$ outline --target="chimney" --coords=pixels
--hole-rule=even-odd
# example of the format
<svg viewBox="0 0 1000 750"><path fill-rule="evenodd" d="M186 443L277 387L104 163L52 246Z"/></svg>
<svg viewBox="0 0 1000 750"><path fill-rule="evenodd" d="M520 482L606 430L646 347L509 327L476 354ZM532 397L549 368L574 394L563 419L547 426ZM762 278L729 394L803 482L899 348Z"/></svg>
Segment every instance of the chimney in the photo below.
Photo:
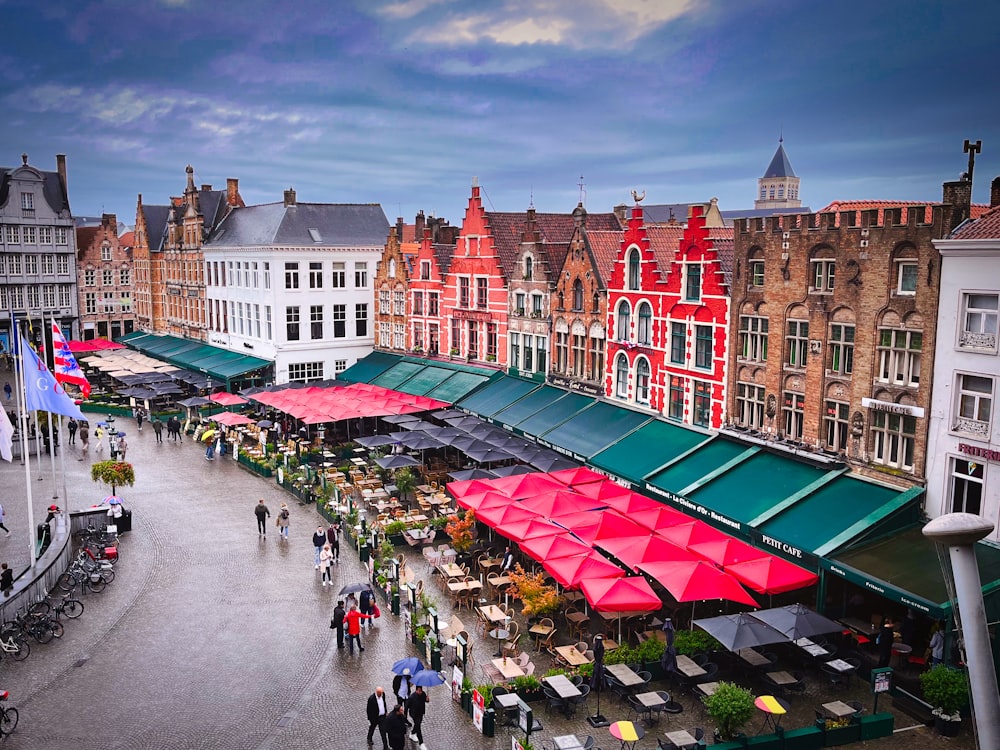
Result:
<svg viewBox="0 0 1000 750"><path fill-rule="evenodd" d="M403 217L397 217L395 227L396 231L396 235L399 241L402 242L404 225L405 226Z"/></svg>
<svg viewBox="0 0 1000 750"><path fill-rule="evenodd" d="M284 191L284 207L294 207L296 204L296 194L294 189L290 188Z"/></svg>
<svg viewBox="0 0 1000 750"><path fill-rule="evenodd" d="M200 189L204 192L210 192L212 189L212 185L210 184L202 184Z"/></svg>
<svg viewBox="0 0 1000 750"><path fill-rule="evenodd" d="M63 189L68 192L68 185L66 161L66 156L63 154L56 154L57 171L63 184Z"/></svg>
<svg viewBox="0 0 1000 750"><path fill-rule="evenodd" d="M950 223L946 230L948 234L955 230L960 224L969 218L971 209L972 182L966 178L956 181L943 183L943 203L952 206L951 219Z"/></svg>
<svg viewBox="0 0 1000 750"><path fill-rule="evenodd" d="M621 224L625 224L627 218L626 207L624 202L613 207L613 212Z"/></svg>
<svg viewBox="0 0 1000 750"><path fill-rule="evenodd" d="M423 230L426 225L425 216L423 210L419 210L415 217L415 237L419 238L423 236Z"/></svg>
<svg viewBox="0 0 1000 750"><path fill-rule="evenodd" d="M242 201L239 194L238 179L236 178L227 178L227 204L232 207L236 207L241 205Z"/></svg>
<svg viewBox="0 0 1000 750"><path fill-rule="evenodd" d="M991 182L991 192L990 205L992 209L1000 206L1000 175Z"/></svg>

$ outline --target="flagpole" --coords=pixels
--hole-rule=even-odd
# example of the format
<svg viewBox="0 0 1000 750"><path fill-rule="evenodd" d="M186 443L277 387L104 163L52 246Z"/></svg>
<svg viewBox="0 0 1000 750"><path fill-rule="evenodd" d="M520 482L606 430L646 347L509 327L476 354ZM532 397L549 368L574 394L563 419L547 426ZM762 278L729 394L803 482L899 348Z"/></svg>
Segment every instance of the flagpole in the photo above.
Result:
<svg viewBox="0 0 1000 750"><path fill-rule="evenodd" d="M40 452L42 433L38 426L38 409L33 412L34 416L34 421L36 429L36 457L39 468L39 474L38 481L43 481L44 478L42 474L43 470L41 460L41 452Z"/></svg>
<svg viewBox="0 0 1000 750"><path fill-rule="evenodd" d="M33 537L34 531L34 515L32 485L30 463L30 455L27 449L26 426L27 405L23 347L25 342L17 330L18 342L20 381L22 385L19 396L21 415L22 439L22 454L24 458L28 517L29 559L33 568L37 560L35 542Z"/></svg>
<svg viewBox="0 0 1000 750"><path fill-rule="evenodd" d="M22 404L22 397L24 393L20 352L20 332L17 327L15 316L12 310L10 315L12 336L11 345L11 352L14 359L15 391L17 398L17 423L21 440L21 464L25 464L28 453L27 448L27 434L25 418L26 408Z"/></svg>
<svg viewBox="0 0 1000 750"><path fill-rule="evenodd" d="M60 460L60 468L62 475L62 495L64 507L68 507L68 498L65 467L65 453L62 449L59 454ZM58 415L59 423L59 434L62 435L62 415Z"/></svg>
<svg viewBox="0 0 1000 750"><path fill-rule="evenodd" d="M58 499L59 497L56 485L56 471L55 456L56 446L54 436L54 427L53 423L56 415L52 414L51 412L47 412L47 418L49 434L49 444L51 471L53 484L53 494L52 499Z"/></svg>

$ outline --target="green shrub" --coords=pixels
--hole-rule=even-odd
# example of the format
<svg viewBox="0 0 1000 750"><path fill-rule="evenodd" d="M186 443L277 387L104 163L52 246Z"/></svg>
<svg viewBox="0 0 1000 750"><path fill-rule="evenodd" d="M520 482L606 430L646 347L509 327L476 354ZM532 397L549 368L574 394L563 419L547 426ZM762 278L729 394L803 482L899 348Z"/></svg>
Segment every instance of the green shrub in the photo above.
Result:
<svg viewBox="0 0 1000 750"><path fill-rule="evenodd" d="M651 638L640 644L637 650L638 656L638 661L642 663L659 662L665 649L665 644L657 639Z"/></svg>
<svg viewBox="0 0 1000 750"><path fill-rule="evenodd" d="M715 723L720 736L724 740L732 739L744 724L751 719L755 710L754 697L750 691L735 684L727 682L721 682L713 695L703 698L707 714Z"/></svg>
<svg viewBox="0 0 1000 750"><path fill-rule="evenodd" d="M691 655L697 653L706 653L719 650L723 650L721 644L713 637L704 631L700 630L681 630L675 632L674 645L678 654L687 655Z"/></svg>
<svg viewBox="0 0 1000 750"><path fill-rule="evenodd" d="M565 669L558 667L553 667L546 672L542 677L549 677L559 675L566 675L567 673Z"/></svg>
<svg viewBox="0 0 1000 750"><path fill-rule="evenodd" d="M944 715L951 716L959 713L968 703L968 680L965 672L942 664L938 664L928 671L921 674L920 679L925 700L937 709Z"/></svg>
<svg viewBox="0 0 1000 750"><path fill-rule="evenodd" d="M483 698L485 708L490 708L492 704L493 685L481 684L475 688Z"/></svg>
<svg viewBox="0 0 1000 750"><path fill-rule="evenodd" d="M605 654L605 664L628 664L640 661L638 657L638 650L631 648L626 644L622 644L615 649L610 651Z"/></svg>
<svg viewBox="0 0 1000 750"><path fill-rule="evenodd" d="M541 685L540 680L533 675L523 675L517 677L512 681L513 687L517 690L523 690L528 691L540 689Z"/></svg>

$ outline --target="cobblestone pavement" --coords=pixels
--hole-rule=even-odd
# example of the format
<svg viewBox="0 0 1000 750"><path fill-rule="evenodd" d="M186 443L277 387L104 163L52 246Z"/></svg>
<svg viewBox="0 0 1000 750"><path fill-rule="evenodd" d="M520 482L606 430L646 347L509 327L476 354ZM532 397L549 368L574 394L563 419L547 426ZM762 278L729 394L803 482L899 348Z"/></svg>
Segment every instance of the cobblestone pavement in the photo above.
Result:
<svg viewBox="0 0 1000 750"><path fill-rule="evenodd" d="M358 557L345 545L333 588L321 587L310 538L319 517L269 482L249 474L227 457L209 463L191 439L158 445L150 427L138 434L133 420L117 420L128 434L129 458L136 466L137 486L119 490L133 512L134 530L123 539L116 581L102 593L84 596L86 611L80 619L67 624L64 637L46 646L33 645L31 657L20 664L5 658L0 665L0 687L11 691L10 703L20 710L20 723L5 749L186 749L365 748L365 700L377 684L390 687L392 661L415 652L404 639L401 621L386 613L364 639L365 653L352 655L337 650L328 623L339 586L364 579ZM493 740L480 736L443 687L433 688L424 730L428 750L510 748L510 736L501 730ZM13 535L0 539L0 552L7 561L27 555L24 467L0 461L0 481ZM70 447L66 457L69 509L87 507L107 493L89 480L89 465ZM258 536L252 507L262 496L274 514L283 500L291 507L291 539L283 542L272 525L265 539ZM589 730L582 717L570 722L548 715L535 703L546 730L534 740L568 732L591 733L605 749L617 746L605 729ZM876 743L879 748L938 748L944 742L923 728ZM47 462L40 482L37 467L32 471L37 521L51 501L52 483ZM672 724L688 728L703 723L693 703ZM625 718L617 705L606 700L601 709L613 718ZM967 721L963 736L950 747L972 747ZM656 748L655 731L637 746L642 750ZM914 723L900 714L897 727Z"/></svg>

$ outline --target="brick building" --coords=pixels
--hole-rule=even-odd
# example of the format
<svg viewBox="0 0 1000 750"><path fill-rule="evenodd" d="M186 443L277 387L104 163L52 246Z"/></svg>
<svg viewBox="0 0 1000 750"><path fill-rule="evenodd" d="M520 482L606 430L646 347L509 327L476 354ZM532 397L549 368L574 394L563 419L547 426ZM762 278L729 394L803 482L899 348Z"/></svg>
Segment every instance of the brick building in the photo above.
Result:
<svg viewBox="0 0 1000 750"><path fill-rule="evenodd" d="M402 250L399 232L399 224L392 226L373 282L375 298L375 347L382 350L404 352L410 348L407 341L409 306L409 294L410 260Z"/></svg>
<svg viewBox="0 0 1000 750"><path fill-rule="evenodd" d="M228 178L226 191L213 190L211 185L195 186L193 166L187 165L187 183L182 197L172 197L168 206L143 204L142 194L138 195L133 256L135 276L135 311L139 327L144 331L176 335L199 340L207 340L207 323L205 266L202 245L209 240L232 209L244 205L236 179Z"/></svg>
<svg viewBox="0 0 1000 750"><path fill-rule="evenodd" d="M413 352L435 358L441 354L443 344L447 355L447 345L442 338L441 297L453 258L459 229L450 225L446 220L432 217L425 223L421 212L416 223L420 231L417 237L419 241L413 263L413 270L409 278L410 304L409 341Z"/></svg>
<svg viewBox="0 0 1000 750"><path fill-rule="evenodd" d="M888 205L867 210L805 214L737 220L735 235L728 415L732 426L794 449L827 454L847 462L861 473L903 482L922 482L925 475L927 432L936 331L940 257L931 242L944 236L969 215L970 182L945 183L945 205L899 207Z"/></svg>
<svg viewBox="0 0 1000 750"><path fill-rule="evenodd" d="M77 264L79 284L80 329L83 341L98 338L114 339L134 331L136 322L132 299L133 289L133 248L118 235L119 227L115 214L103 214L99 225L77 228Z"/></svg>

